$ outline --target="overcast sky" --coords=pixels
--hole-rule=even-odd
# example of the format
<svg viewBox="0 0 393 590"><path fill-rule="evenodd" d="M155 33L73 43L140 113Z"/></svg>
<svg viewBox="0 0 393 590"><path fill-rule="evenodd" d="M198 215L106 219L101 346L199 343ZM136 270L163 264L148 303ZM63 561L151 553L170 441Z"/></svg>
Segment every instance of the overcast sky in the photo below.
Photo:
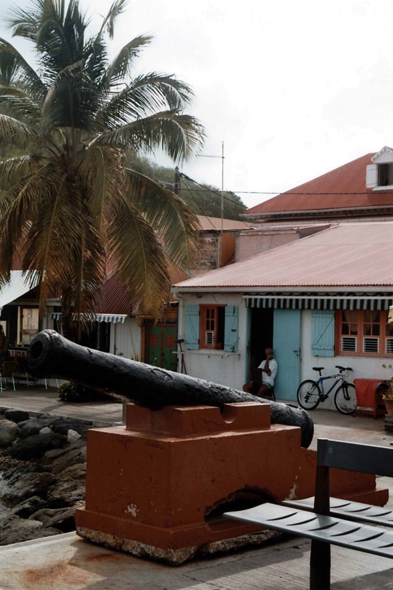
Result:
<svg viewBox="0 0 393 590"><path fill-rule="evenodd" d="M128 11L118 21L113 51L139 34L152 33L156 38L137 63L136 72L159 71L174 73L193 87L196 97L189 111L200 119L207 131L205 154L221 155L221 141L225 142L225 189L237 191L281 191L289 189L365 154L393 144L393 69L392 0L241 0L130 0ZM219 159L195 158L182 166L182 170L198 181L221 186L221 163ZM82 0L82 4L91 12L107 13L111 0ZM29 6L27 0L1 0L0 19L11 5ZM250 207L266 199L264 195L239 194ZM9 38L4 28L0 34ZM170 163L161 157L159 163Z"/></svg>

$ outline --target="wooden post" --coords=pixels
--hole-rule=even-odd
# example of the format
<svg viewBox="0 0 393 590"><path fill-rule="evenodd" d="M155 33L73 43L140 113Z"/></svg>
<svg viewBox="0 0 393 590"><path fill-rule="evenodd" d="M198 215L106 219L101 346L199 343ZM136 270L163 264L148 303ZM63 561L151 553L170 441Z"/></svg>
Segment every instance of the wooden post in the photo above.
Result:
<svg viewBox="0 0 393 590"><path fill-rule="evenodd" d="M311 545L310 572L310 590L330 590L331 551L330 544L319 541L312 540ZM328 516L330 511L329 482L329 468L324 466L317 465L316 478L315 494L314 511L319 514Z"/></svg>

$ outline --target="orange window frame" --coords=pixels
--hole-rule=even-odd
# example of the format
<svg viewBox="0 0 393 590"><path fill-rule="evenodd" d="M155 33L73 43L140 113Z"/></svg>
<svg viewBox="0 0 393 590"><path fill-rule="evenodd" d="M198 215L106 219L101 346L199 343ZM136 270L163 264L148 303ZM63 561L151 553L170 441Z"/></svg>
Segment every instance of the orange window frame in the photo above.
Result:
<svg viewBox="0 0 393 590"><path fill-rule="evenodd" d="M393 339L393 325L390 329L387 325L388 311L374 310L379 311L380 317L379 322L369 321L370 315L374 312L370 310L337 310L336 315L336 329L335 356L382 357L393 358L393 353L386 353L386 338ZM356 337L357 341L357 347L356 352L352 351L342 351L342 337ZM378 339L378 352L364 352L364 338L373 338ZM357 321L344 322L344 312L348 312L352 314L357 313ZM352 333L355 325L357 326L357 334ZM343 330L344 325L349 326L348 330ZM379 334L372 332L377 332L376 326L379 326Z"/></svg>
<svg viewBox="0 0 393 590"><path fill-rule="evenodd" d="M224 307L223 305L216 305L202 304L200 307L200 342L199 349L223 349L225 343L217 342L218 328L218 318L219 314L218 309ZM213 340L211 344L206 344L206 332L213 332Z"/></svg>

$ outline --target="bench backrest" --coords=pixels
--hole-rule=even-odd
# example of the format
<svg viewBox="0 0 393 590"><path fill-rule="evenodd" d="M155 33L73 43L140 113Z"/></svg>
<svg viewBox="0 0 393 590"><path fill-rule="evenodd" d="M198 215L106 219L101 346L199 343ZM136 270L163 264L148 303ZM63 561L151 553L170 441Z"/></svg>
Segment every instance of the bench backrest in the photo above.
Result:
<svg viewBox="0 0 393 590"><path fill-rule="evenodd" d="M393 448L388 448L370 445L332 440L328 439L318 439L317 465L323 467L328 467L348 470L360 472L393 477Z"/></svg>

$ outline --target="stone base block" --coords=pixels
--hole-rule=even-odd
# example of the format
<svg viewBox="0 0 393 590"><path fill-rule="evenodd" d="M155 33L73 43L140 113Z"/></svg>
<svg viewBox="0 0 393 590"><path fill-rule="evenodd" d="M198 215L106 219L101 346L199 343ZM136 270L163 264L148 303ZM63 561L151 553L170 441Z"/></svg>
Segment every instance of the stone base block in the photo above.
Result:
<svg viewBox="0 0 393 590"><path fill-rule="evenodd" d="M158 561L162 561L174 566L179 566L191 559L222 553L230 552L258 546L272 539L280 537L281 533L269 530L264 530L253 534L249 534L205 544L201 546L195 546L182 548L177 550L169 549L165 549L136 541L127 539L122 539L117 536L82 527L77 527L77 534L82 537L94 543L113 549L126 552L138 557L152 559Z"/></svg>

